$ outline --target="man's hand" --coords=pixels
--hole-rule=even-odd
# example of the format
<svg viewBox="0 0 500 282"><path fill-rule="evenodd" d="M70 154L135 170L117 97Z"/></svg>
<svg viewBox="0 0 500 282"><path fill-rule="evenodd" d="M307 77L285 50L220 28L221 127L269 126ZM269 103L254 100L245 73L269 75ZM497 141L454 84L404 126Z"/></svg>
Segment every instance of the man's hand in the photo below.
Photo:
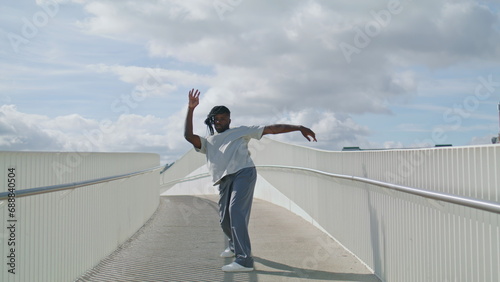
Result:
<svg viewBox="0 0 500 282"><path fill-rule="evenodd" d="M201 140L199 136L194 134L193 131L193 120L192 122L194 109L199 103L199 97L201 93L197 90L192 89L189 93L189 102L188 107L185 124L184 136L186 140L192 144L196 148L201 149Z"/></svg>
<svg viewBox="0 0 500 282"><path fill-rule="evenodd" d="M194 109L197 105L198 107L199 101L199 97L201 93L200 91L192 89L192 90L189 91L189 102L188 107L192 109Z"/></svg>
<svg viewBox="0 0 500 282"><path fill-rule="evenodd" d="M313 139L311 140L317 142L317 141L315 137L315 133L310 129L306 127L302 126L301 125L300 130L301 132L304 137L309 141L311 141L310 137Z"/></svg>

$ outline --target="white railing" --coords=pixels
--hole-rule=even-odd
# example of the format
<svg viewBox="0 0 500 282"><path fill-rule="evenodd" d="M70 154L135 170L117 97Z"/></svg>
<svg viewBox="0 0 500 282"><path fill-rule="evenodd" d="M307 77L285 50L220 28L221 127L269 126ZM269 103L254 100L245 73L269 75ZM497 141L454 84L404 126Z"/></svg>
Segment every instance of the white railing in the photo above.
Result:
<svg viewBox="0 0 500 282"><path fill-rule="evenodd" d="M471 207L475 209L487 211L500 214L500 203L488 201L480 200L472 198L447 194L421 189L399 185L383 182L362 177L330 173L313 169L298 167L278 165L257 165L256 167L260 169L291 170L297 172L308 172L340 179L354 181L374 185L379 187L419 196L429 199L451 203L463 206ZM190 181L195 179L208 176L207 174L202 174L197 177L191 177L182 179L182 181ZM181 182L181 180L177 180L176 182Z"/></svg>
<svg viewBox="0 0 500 282"><path fill-rule="evenodd" d="M500 281L500 215L497 211L500 200L499 172L500 168L500 146L447 147L426 149L344 152L323 151L290 145L266 139L252 143L252 155L257 165L259 174L256 191L256 196L285 207L311 221L350 251L369 267L384 281ZM174 189L179 185L183 185L183 189L200 190L200 186L209 186L209 178L196 179L196 174L184 174L194 180L175 185L167 179L162 180ZM200 158L192 150L184 158L186 164L190 158ZM412 193L392 188L409 188L424 192ZM444 202L445 198L459 199L455 202ZM308 258L315 258L315 253L303 255ZM192 171L200 171L195 161Z"/></svg>
<svg viewBox="0 0 500 282"><path fill-rule="evenodd" d="M72 281L112 252L138 230L153 214L159 203L159 169L150 169L159 166L159 156L155 154L133 153L54 153L29 152L0 152L0 199L0 226L2 230L0 237L2 264L0 275L0 281Z"/></svg>

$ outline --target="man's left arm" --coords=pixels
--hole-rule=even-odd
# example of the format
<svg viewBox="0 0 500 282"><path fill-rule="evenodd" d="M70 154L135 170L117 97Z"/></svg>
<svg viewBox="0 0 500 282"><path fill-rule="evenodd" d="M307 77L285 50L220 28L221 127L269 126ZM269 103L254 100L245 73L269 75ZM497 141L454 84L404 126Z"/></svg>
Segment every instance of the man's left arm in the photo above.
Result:
<svg viewBox="0 0 500 282"><path fill-rule="evenodd" d="M300 131L305 138L310 141L317 141L315 137L315 133L310 129L306 127L299 125L279 124L276 124L272 125L264 126L263 135L270 134L275 134L286 133L296 131Z"/></svg>

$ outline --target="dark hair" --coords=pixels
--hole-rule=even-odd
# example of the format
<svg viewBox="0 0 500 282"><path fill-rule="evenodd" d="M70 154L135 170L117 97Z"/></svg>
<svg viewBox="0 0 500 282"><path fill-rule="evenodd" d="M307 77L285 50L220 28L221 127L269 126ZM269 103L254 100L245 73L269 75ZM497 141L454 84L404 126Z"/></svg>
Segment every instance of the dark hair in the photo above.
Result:
<svg viewBox="0 0 500 282"><path fill-rule="evenodd" d="M214 119L215 115L220 114L226 114L230 115L230 112L228 108L224 106L220 105L222 106L217 106L213 107L209 114L207 116L205 123L207 125L211 135L215 134L214 133L214 130L212 125L214 124Z"/></svg>

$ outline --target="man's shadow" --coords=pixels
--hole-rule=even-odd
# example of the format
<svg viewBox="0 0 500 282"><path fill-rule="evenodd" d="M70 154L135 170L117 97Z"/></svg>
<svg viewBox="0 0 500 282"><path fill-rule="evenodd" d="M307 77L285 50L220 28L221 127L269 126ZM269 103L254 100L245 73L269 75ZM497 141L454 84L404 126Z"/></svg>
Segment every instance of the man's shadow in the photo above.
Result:
<svg viewBox="0 0 500 282"><path fill-rule="evenodd" d="M316 270L294 267L288 265L258 257L254 257L254 261L274 269L277 269L277 271L273 271L261 270L256 269L255 272L257 274L270 275L294 278L302 279L317 280L329 280L354 281L377 282L381 281L373 274L340 273Z"/></svg>

